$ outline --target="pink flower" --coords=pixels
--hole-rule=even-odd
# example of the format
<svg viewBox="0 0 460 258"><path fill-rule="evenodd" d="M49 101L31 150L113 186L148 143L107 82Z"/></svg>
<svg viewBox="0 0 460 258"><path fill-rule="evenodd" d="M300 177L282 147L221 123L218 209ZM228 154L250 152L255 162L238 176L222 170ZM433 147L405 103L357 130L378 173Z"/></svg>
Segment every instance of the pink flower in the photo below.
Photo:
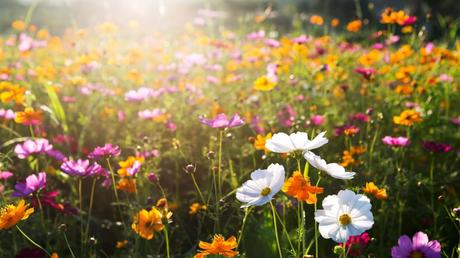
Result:
<svg viewBox="0 0 460 258"><path fill-rule="evenodd" d="M347 240L346 244L346 248L348 251L348 255L356 257L360 256L366 246L370 241L371 239L368 233L366 232L365 232L358 236L352 236ZM343 246L343 243L338 245Z"/></svg>
<svg viewBox="0 0 460 258"><path fill-rule="evenodd" d="M243 125L244 121L241 119L239 115L235 113L230 119L228 119L226 114L220 113L213 119L206 119L202 117L199 118L200 122L213 128L221 128L219 129L237 127Z"/></svg>
<svg viewBox="0 0 460 258"><path fill-rule="evenodd" d="M0 180L5 180L13 176L13 173L12 173L8 171L0 171Z"/></svg>
<svg viewBox="0 0 460 258"><path fill-rule="evenodd" d="M417 20L418 19L414 16L410 16L404 21L403 26L411 25L415 23Z"/></svg>
<svg viewBox="0 0 460 258"><path fill-rule="evenodd" d="M315 126L319 126L323 124L325 120L325 117L321 115L315 115L310 118L310 123Z"/></svg>
<svg viewBox="0 0 460 258"><path fill-rule="evenodd" d="M24 182L17 183L15 186L15 192L13 192L12 196L15 197L26 197L33 193L45 188L46 184L46 174L45 172L41 172L37 175L32 175L28 176Z"/></svg>
<svg viewBox="0 0 460 258"><path fill-rule="evenodd" d="M452 76L445 74L441 74L438 79L440 80L438 81L450 83L454 81L452 80L454 80Z"/></svg>
<svg viewBox="0 0 460 258"><path fill-rule="evenodd" d="M441 258L441 246L439 242L435 240L429 241L427 234L420 232L416 232L412 238L412 240L406 235L401 236L398 241L398 245L393 247L391 250L391 254L393 258L409 258L413 257L436 258Z"/></svg>
<svg viewBox="0 0 460 258"><path fill-rule="evenodd" d="M409 139L405 137L397 137L385 136L382 140L383 143L392 147L405 147L409 145L410 143Z"/></svg>
<svg viewBox="0 0 460 258"><path fill-rule="evenodd" d="M293 125L297 114L293 108L293 107L289 105L285 105L278 113L277 116L279 121L281 125L285 127L289 127Z"/></svg>
<svg viewBox="0 0 460 258"><path fill-rule="evenodd" d="M376 74L376 70L372 68L356 68L354 71L357 73L362 75L366 80L370 80L373 76L374 75Z"/></svg>
<svg viewBox="0 0 460 258"><path fill-rule="evenodd" d="M47 153L47 152L52 150L53 146L49 143L47 139L38 138L40 139L30 140L26 140L23 144L19 144L15 146L14 152L15 152L19 159L24 159L33 154L38 153Z"/></svg>

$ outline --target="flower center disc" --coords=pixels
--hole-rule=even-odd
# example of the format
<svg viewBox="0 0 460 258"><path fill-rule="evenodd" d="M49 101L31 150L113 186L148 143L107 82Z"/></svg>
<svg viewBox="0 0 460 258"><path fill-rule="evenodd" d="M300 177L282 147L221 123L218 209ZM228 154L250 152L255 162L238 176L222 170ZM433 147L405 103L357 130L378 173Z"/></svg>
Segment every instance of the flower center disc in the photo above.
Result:
<svg viewBox="0 0 460 258"><path fill-rule="evenodd" d="M266 196L270 194L271 193L271 189L268 187L266 187L263 189L262 190L260 194L263 196Z"/></svg>
<svg viewBox="0 0 460 258"><path fill-rule="evenodd" d="M351 217L347 214L343 214L339 217L339 221L342 226L346 226L350 224L351 222Z"/></svg>
<svg viewBox="0 0 460 258"><path fill-rule="evenodd" d="M418 251L415 251L411 253L410 258L422 258L424 257L423 254Z"/></svg>

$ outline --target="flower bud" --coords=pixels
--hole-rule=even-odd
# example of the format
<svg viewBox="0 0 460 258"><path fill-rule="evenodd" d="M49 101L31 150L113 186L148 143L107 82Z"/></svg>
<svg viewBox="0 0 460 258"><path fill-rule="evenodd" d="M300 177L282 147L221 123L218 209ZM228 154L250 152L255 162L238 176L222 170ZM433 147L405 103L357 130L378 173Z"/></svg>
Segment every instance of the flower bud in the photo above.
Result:
<svg viewBox="0 0 460 258"><path fill-rule="evenodd" d="M150 172L147 177L150 182L152 183L156 183L158 180L158 178L154 172Z"/></svg>
<svg viewBox="0 0 460 258"><path fill-rule="evenodd" d="M337 245L338 246L335 246L333 250L334 254L336 254L341 255L345 253L345 249L341 246Z"/></svg>
<svg viewBox="0 0 460 258"><path fill-rule="evenodd" d="M196 167L192 164L188 164L184 169L186 173L190 174L195 172L196 171Z"/></svg>

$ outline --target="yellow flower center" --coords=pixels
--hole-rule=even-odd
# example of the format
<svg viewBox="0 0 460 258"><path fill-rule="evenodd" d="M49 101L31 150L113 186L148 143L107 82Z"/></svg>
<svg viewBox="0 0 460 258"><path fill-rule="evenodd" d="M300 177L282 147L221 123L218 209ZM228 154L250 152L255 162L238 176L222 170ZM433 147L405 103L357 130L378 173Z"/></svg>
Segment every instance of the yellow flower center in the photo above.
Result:
<svg viewBox="0 0 460 258"><path fill-rule="evenodd" d="M339 217L339 221L342 226L346 226L350 224L351 222L351 217L347 214L343 214Z"/></svg>
<svg viewBox="0 0 460 258"><path fill-rule="evenodd" d="M424 257L422 253L418 251L415 251L411 253L410 258L422 258Z"/></svg>
<svg viewBox="0 0 460 258"><path fill-rule="evenodd" d="M263 188L260 194L260 195L265 196L269 195L271 193L271 189L269 187L265 187L264 190Z"/></svg>

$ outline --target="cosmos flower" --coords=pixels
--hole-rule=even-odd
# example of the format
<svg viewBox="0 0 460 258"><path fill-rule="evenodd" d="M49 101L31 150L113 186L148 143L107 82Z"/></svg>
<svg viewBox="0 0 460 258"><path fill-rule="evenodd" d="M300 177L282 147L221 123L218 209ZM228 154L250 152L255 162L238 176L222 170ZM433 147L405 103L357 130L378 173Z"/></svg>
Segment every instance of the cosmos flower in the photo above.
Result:
<svg viewBox="0 0 460 258"><path fill-rule="evenodd" d="M34 208L28 208L29 204L25 204L25 200L20 200L17 206L11 204L4 207L0 210L0 230L3 230L8 229L16 225L19 221L24 220L25 220L34 212Z"/></svg>
<svg viewBox="0 0 460 258"><path fill-rule="evenodd" d="M439 143L432 141L423 141L422 144L425 149L431 152L436 153L444 153L448 152L452 150L452 146L451 146L447 144Z"/></svg>
<svg viewBox="0 0 460 258"><path fill-rule="evenodd" d="M323 132L317 135L314 139L310 140L307 133L302 132L299 132L288 135L285 133L278 133L274 134L272 138L266 141L265 145L267 149L273 152L278 153L289 153L297 151L301 151L303 152L315 149L320 147L327 143L328 139L324 137L326 132Z"/></svg>
<svg viewBox="0 0 460 258"><path fill-rule="evenodd" d="M372 195L378 199L384 200L388 199L388 195L386 191L386 189L380 188L379 188L372 182L367 182L364 188L363 187L363 192Z"/></svg>
<svg viewBox="0 0 460 258"><path fill-rule="evenodd" d="M200 122L203 124L210 126L212 128L221 128L219 129L227 128L231 128L240 126L244 124L244 122L240 117L239 115L235 113L230 119L228 119L226 114L220 113L213 119L206 119L202 117L199 118Z"/></svg>
<svg viewBox="0 0 460 258"><path fill-rule="evenodd" d="M376 70L372 68L365 68L359 67L361 68L356 68L354 71L359 74L360 74L367 80L368 80L372 79L375 74L376 74Z"/></svg>
<svg viewBox="0 0 460 258"><path fill-rule="evenodd" d="M37 174L39 175L34 175L34 174L27 177L24 182L17 183L15 186L15 190L12 195L14 197L27 197L33 193L45 188L46 184L46 174L45 172L41 172Z"/></svg>
<svg viewBox="0 0 460 258"><path fill-rule="evenodd" d="M325 120L325 117L321 115L315 115L310 118L310 123L315 126L319 126L323 124Z"/></svg>
<svg viewBox="0 0 460 258"><path fill-rule="evenodd" d="M14 175L12 174L14 173L12 173L8 171L0 171L0 180L6 180Z"/></svg>
<svg viewBox="0 0 460 258"><path fill-rule="evenodd" d="M39 110L40 111L34 111L34 109L32 108L25 108L25 110L20 112L16 112L15 122L19 124L22 124L27 126L34 125L40 125L43 119L43 112Z"/></svg>
<svg viewBox="0 0 460 258"><path fill-rule="evenodd" d="M121 152L120 147L109 143L101 147L102 146L98 146L87 156L91 159L99 159L105 156L114 157L119 156Z"/></svg>
<svg viewBox="0 0 460 258"><path fill-rule="evenodd" d="M99 175L103 176L107 176L108 172L102 167L97 163L95 162L91 165L89 160L84 160L78 159L77 161L71 160L67 160L61 164L61 170L67 174L77 176L81 176L83 177Z"/></svg>
<svg viewBox="0 0 460 258"><path fill-rule="evenodd" d="M383 143L392 147L405 147L409 145L410 143L409 139L405 137L397 137L385 136L382 140Z"/></svg>
<svg viewBox="0 0 460 258"><path fill-rule="evenodd" d="M354 172L346 172L344 167L336 163L331 163L327 164L327 162L319 156L309 151L308 151L304 153L304 157L311 165L317 169L325 172L329 175L335 178L345 180L353 179L353 178L356 173Z"/></svg>
<svg viewBox="0 0 460 258"><path fill-rule="evenodd" d="M252 206L260 206L265 204L271 200L274 195L280 191L283 185L285 177L285 172L284 167L278 164L270 164L267 169L259 169L251 173L251 179L245 182L242 186L238 188L236 194L236 198L240 201L244 203L241 208Z"/></svg>
<svg viewBox="0 0 460 258"><path fill-rule="evenodd" d="M323 200L322 205L324 209L320 209L315 212L315 219L319 224L319 231L323 238L331 239L338 243L346 243L350 236L358 236L368 229L372 228L374 221L371 211L372 206L369 199L365 196L360 194L356 194L352 191L348 190L342 190L336 195L329 195Z"/></svg>
<svg viewBox="0 0 460 258"><path fill-rule="evenodd" d="M154 236L154 232L158 232L163 230L164 226L162 222L162 216L161 212L154 207L149 210L143 209L134 216L134 220L131 226L132 229L141 237L148 240L152 239Z"/></svg>
<svg viewBox="0 0 460 258"><path fill-rule="evenodd" d="M264 150L265 152L269 152L269 151L265 146L266 141L272 137L272 135L273 134L269 133L264 136L259 134L257 135L254 141L254 146L256 150Z"/></svg>
<svg viewBox="0 0 460 258"><path fill-rule="evenodd" d="M14 111L10 109L6 109L6 110L2 108L1 110L0 108L0 118L2 118L6 120L13 120L15 117L15 113Z"/></svg>
<svg viewBox="0 0 460 258"><path fill-rule="evenodd" d="M367 232L365 232L358 236L351 236L346 243L345 246L348 253L348 256L359 257L362 253L364 249L367 245L370 242L371 238ZM341 242L340 246L344 246Z"/></svg>
<svg viewBox="0 0 460 258"><path fill-rule="evenodd" d="M129 156L125 161L121 161L118 163L120 167L117 172L121 177L132 176L134 176L140 171L141 167L145 160L143 156L139 156L133 157L135 156Z"/></svg>
<svg viewBox="0 0 460 258"><path fill-rule="evenodd" d="M39 153L44 154L45 154L53 149L53 147L49 142L47 139L37 138L39 139L30 139L25 141L24 143L16 145L14 150L19 159L24 159L33 154Z"/></svg>
<svg viewBox="0 0 460 258"><path fill-rule="evenodd" d="M423 120L420 115L420 113L414 110L408 109L409 110L404 110L400 115L396 116L393 117L393 122L398 125L409 126L411 126L422 121Z"/></svg>
<svg viewBox="0 0 460 258"><path fill-rule="evenodd" d="M416 232L412 238L412 240L406 235L401 236L398 241L398 246L394 246L391 250L391 254L393 258L441 258L441 246L439 242L435 240L429 241L428 235L422 232Z"/></svg>
<svg viewBox="0 0 460 258"><path fill-rule="evenodd" d="M239 252L234 250L238 245L235 237L233 236L229 237L226 241L222 235L215 235L213 239L212 243L205 242L201 241L199 243L199 248L202 248L198 252L193 258L202 258L208 255L221 255L225 257L233 257L239 254Z"/></svg>
<svg viewBox="0 0 460 258"><path fill-rule="evenodd" d="M316 194L319 194L323 192L323 188L314 186L311 185L309 178L305 178L299 171L295 171L291 177L284 183L282 190L284 192L289 196L296 198L299 201L304 201L309 204L313 204L317 202Z"/></svg>

